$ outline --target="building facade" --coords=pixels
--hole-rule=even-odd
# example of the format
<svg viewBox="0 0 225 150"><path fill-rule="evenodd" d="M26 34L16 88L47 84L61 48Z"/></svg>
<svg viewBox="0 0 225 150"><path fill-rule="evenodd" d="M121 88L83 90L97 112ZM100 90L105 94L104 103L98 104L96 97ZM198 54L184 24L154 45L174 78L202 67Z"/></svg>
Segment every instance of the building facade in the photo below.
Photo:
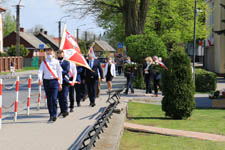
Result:
<svg viewBox="0 0 225 150"><path fill-rule="evenodd" d="M2 13L6 11L5 9L0 7L0 52L3 52L3 14Z"/></svg>
<svg viewBox="0 0 225 150"><path fill-rule="evenodd" d="M204 63L206 69L217 73L220 74L225 74L225 22L221 21L224 20L225 20L225 8L224 9L223 5L225 6L225 0L206 0L206 4L207 2L209 9L210 7L210 14L208 18L206 20L206 24L210 27L211 31L206 41L207 41L208 44L206 44L205 52L205 56ZM224 34L223 32L224 30Z"/></svg>

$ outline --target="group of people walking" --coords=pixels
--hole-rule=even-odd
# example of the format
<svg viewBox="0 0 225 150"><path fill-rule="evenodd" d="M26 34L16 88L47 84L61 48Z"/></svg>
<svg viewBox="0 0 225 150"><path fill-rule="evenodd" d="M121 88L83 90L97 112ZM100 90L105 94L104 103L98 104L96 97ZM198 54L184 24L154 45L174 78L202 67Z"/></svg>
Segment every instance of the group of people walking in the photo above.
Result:
<svg viewBox="0 0 225 150"><path fill-rule="evenodd" d="M144 78L144 79L146 86L146 94L144 95L149 96L153 96L158 97L158 88L160 88L160 84L161 74L159 70L154 68L158 67L162 67L160 65L161 61L162 61L160 57L154 56L153 59L150 57L146 57L145 62L146 60L146 62L143 68ZM153 83L154 92L154 96L152 93L152 85Z"/></svg>
<svg viewBox="0 0 225 150"><path fill-rule="evenodd" d="M101 83L105 77L107 82L108 90L112 90L112 79L116 76L115 65L112 61L112 58L109 57L105 68L104 75L103 70L99 61L91 54L89 54L87 61L89 65L90 69L80 66L76 66L74 62L70 62L64 59L64 50L57 50L57 57L56 59L54 49L50 48L46 50L46 59L41 63L39 73L38 72L39 83L44 85L44 89L46 94L48 110L50 115L49 121L56 121L57 117L61 116L64 118L69 115L69 109L70 107L70 112L74 112L75 94L76 92L76 98L77 106L80 107L81 100L85 100L86 96L88 95L90 102L90 106L93 107L96 105L95 100L98 95L98 85L100 81ZM60 107L60 114L57 113L57 108L58 102ZM69 95L70 104L68 104L67 98Z"/></svg>

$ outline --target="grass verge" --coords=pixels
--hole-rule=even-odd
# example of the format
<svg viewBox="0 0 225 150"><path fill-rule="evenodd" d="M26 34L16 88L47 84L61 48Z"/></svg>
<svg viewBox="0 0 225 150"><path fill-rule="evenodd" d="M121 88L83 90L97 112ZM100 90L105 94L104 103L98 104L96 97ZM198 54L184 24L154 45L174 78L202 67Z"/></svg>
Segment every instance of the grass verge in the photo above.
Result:
<svg viewBox="0 0 225 150"><path fill-rule="evenodd" d="M145 104L129 102L128 107L128 114L129 118L128 122L133 123L146 125L159 127L166 128L183 130L194 131L210 133L219 134L225 135L225 110L219 109L195 109L193 112L192 116L186 120L174 120L165 116L163 111L161 109L161 105Z"/></svg>
<svg viewBox="0 0 225 150"><path fill-rule="evenodd" d="M225 144L224 142L220 142L206 141L189 138L180 137L162 136L163 135L150 134L140 133L130 132L126 130L125 129L122 139L120 143L120 150L224 150L225 148Z"/></svg>

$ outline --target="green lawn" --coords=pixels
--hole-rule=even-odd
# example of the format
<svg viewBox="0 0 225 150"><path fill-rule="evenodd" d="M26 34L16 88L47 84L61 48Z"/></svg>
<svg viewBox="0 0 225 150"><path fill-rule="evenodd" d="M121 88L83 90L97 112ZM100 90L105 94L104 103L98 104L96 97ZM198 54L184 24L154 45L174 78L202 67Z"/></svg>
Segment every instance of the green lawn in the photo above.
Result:
<svg viewBox="0 0 225 150"><path fill-rule="evenodd" d="M165 128L178 129L203 132L220 134L225 135L225 110L217 109L198 109L194 110L192 115L189 119L185 120L174 120L165 117L164 113L161 109L161 105L146 104L136 103L130 102L128 105L128 114L129 118L128 122L139 124L147 125Z"/></svg>
<svg viewBox="0 0 225 150"><path fill-rule="evenodd" d="M158 135L152 134L136 133L125 130L120 145L120 150L225 150L225 142L216 142L200 140L190 138L176 137Z"/></svg>
<svg viewBox="0 0 225 150"><path fill-rule="evenodd" d="M32 70L38 70L40 68L38 67L23 67L22 69L18 70L15 71L18 72L22 72ZM5 75L10 74L10 72L1 72L0 75Z"/></svg>

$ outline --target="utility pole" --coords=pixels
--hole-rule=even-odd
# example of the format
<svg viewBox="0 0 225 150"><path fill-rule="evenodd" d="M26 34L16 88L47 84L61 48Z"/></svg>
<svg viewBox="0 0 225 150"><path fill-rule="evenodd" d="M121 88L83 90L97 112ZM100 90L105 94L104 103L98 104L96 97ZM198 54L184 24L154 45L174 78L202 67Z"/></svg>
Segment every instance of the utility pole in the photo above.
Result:
<svg viewBox="0 0 225 150"><path fill-rule="evenodd" d="M20 4L19 4L17 5L16 6L16 56L20 56Z"/></svg>
<svg viewBox="0 0 225 150"><path fill-rule="evenodd" d="M87 31L85 31L85 42L87 42Z"/></svg>
<svg viewBox="0 0 225 150"><path fill-rule="evenodd" d="M77 27L77 44L79 41L79 29Z"/></svg>
<svg viewBox="0 0 225 150"><path fill-rule="evenodd" d="M197 17L197 0L195 0L194 16L194 28L193 43L193 80L195 85L195 56L196 42L196 25L197 19L196 21Z"/></svg>
<svg viewBox="0 0 225 150"><path fill-rule="evenodd" d="M59 36L59 47L60 49L61 39L61 21L59 21L58 24Z"/></svg>

